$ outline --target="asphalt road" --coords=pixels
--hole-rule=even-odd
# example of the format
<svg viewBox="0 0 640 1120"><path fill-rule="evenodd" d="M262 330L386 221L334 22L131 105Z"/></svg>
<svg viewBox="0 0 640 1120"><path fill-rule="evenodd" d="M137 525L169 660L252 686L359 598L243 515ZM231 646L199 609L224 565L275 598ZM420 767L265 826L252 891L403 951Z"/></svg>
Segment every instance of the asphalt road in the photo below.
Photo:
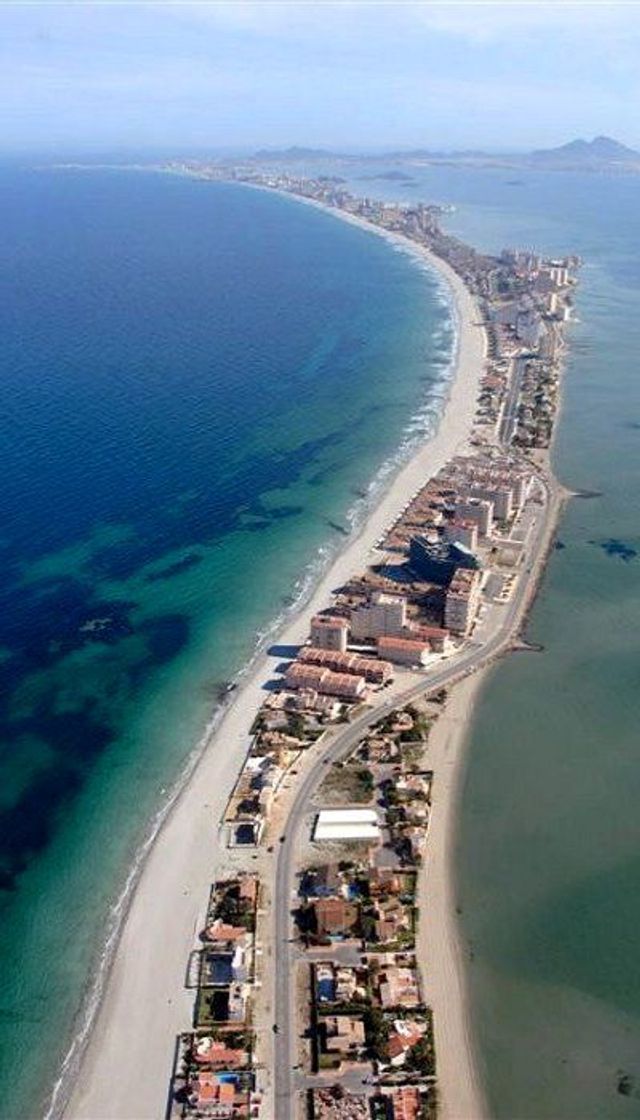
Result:
<svg viewBox="0 0 640 1120"><path fill-rule="evenodd" d="M517 425L521 386L527 359L518 357L513 360L511 377L506 401L500 425L499 439L502 444L508 448L515 433Z"/></svg>
<svg viewBox="0 0 640 1120"><path fill-rule="evenodd" d="M474 641L463 651L427 675L418 685L414 684L404 693L385 699L357 717L329 742L326 749L303 779L296 793L278 849L274 893L275 1023L278 1029L274 1036L274 1114L277 1120L292 1120L295 1115L295 1098L302 1079L293 1068L298 1063L295 997L296 950L292 914L297 902L294 896L299 830L309 811L311 798L326 772L326 766L345 757L355 749L365 730L391 712L417 697L435 691L476 670L503 652L517 632L531 589L531 570L542 558L542 549L551 511L550 494L545 484L546 504L540 510L524 560L524 569L511 599L503 608L493 608L496 618L495 628L480 642Z"/></svg>

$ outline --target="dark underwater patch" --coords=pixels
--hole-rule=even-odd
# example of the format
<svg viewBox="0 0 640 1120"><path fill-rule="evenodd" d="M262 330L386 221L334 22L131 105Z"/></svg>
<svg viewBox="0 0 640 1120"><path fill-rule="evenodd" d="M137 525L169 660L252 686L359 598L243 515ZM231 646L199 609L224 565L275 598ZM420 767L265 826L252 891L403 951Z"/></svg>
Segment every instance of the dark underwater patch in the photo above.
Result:
<svg viewBox="0 0 640 1120"><path fill-rule="evenodd" d="M252 528L259 530L273 521L297 516L305 510L301 505L264 506L262 498L274 490L284 490L298 481L311 464L328 448L339 444L353 431L350 423L339 430L313 440L307 440L295 448L277 452L260 452L245 460L236 476L217 479L218 485L193 495L197 510L190 504L182 513L171 498L164 508L155 506L131 523L136 537L97 549L87 563L87 574L93 582L105 579L112 581L127 581L149 564L160 561L170 552L199 545L209 547L237 529ZM246 514L253 515L266 524L244 525ZM256 493L256 480L261 488Z"/></svg>
<svg viewBox="0 0 640 1120"><path fill-rule="evenodd" d="M16 736L29 733L44 741L56 754L55 763L36 775L14 804L0 811L0 890L11 891L17 888L17 880L41 850L46 848L52 838L59 815L77 794L93 761L111 742L114 732L95 717L95 703L86 703L81 711L56 715L50 708L51 701L40 705L31 717L0 730L3 739L10 741Z"/></svg>
<svg viewBox="0 0 640 1120"><path fill-rule="evenodd" d="M279 507L275 507L264 510L266 516L275 521L289 518L297 516L304 512L304 507L297 505L284 505Z"/></svg>
<svg viewBox="0 0 640 1120"><path fill-rule="evenodd" d="M609 538L601 541L591 539L588 543L597 547L604 551L609 557L616 557L628 563L638 555L637 549L619 539L613 538Z"/></svg>
<svg viewBox="0 0 640 1120"><path fill-rule="evenodd" d="M176 612L161 615L147 621L138 628L138 632L144 635L147 644L148 654L137 668L147 670L152 667L165 664L172 660L188 643L189 635L189 624L187 615Z"/></svg>
<svg viewBox="0 0 640 1120"><path fill-rule="evenodd" d="M203 556L197 553L189 553L187 556L155 572L148 574L145 578L146 582L151 583L162 580L169 579L175 576L179 575L202 562Z"/></svg>
<svg viewBox="0 0 640 1120"><path fill-rule="evenodd" d="M134 631L129 616L137 604L126 600L95 600L95 590L75 578L52 578L24 587L9 587L0 604L0 644L10 650L11 656L0 668L0 676L5 690L11 689L25 675L51 667L73 652L93 643L112 645Z"/></svg>
<svg viewBox="0 0 640 1120"><path fill-rule="evenodd" d="M345 526L328 518L326 520L327 525L334 531L344 536L350 536L350 529L346 526Z"/></svg>

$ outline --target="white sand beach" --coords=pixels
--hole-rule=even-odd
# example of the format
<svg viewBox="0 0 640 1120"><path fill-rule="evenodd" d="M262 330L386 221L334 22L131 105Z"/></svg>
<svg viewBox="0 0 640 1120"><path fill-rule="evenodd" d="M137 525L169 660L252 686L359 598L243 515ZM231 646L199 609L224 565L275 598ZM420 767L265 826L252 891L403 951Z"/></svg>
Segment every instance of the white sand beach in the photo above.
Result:
<svg viewBox="0 0 640 1120"><path fill-rule="evenodd" d="M419 883L418 902L420 916L417 949L425 1000L433 1011L437 1069L439 1114L443 1120L481 1120L488 1116L476 1064L467 1000L464 954L469 951L462 942L457 918L454 870L457 813L464 770L464 761L475 699L486 676L486 670L474 674L451 688L444 710L429 736L428 765L434 772L434 778L429 836Z"/></svg>
<svg viewBox="0 0 640 1120"><path fill-rule="evenodd" d="M197 768L156 839L143 868L123 928L115 958L66 1109L62 1093L53 1112L78 1120L157 1120L165 1114L176 1036L191 1026L195 992L184 987L190 953L197 948L211 881L233 866L233 859L218 841L218 824L249 745L249 730L274 664L265 654L239 689L222 722L210 737ZM458 352L449 398L438 431L398 473L361 529L348 542L306 604L278 637L278 644L298 644L306 639L310 615L329 604L331 591L366 565L376 542L420 486L454 454L466 448L474 416L478 384L483 368L485 337L475 303L459 278L446 264L404 238L382 234L420 256L445 279L454 296L457 310ZM442 986L437 996L440 1007L455 1001L463 1008L463 983L445 868L452 826L443 785L430 833L430 860L440 868L441 881L437 892L431 884L424 935L429 940L429 970L447 990L445 1001ZM459 1068L446 1051L467 1045L458 1025L449 1030L442 1024L437 1037L442 1101L464 1100L464 1113L445 1110L444 1115L472 1120L484 1114L472 1072L464 1096L452 1097L449 1081Z"/></svg>

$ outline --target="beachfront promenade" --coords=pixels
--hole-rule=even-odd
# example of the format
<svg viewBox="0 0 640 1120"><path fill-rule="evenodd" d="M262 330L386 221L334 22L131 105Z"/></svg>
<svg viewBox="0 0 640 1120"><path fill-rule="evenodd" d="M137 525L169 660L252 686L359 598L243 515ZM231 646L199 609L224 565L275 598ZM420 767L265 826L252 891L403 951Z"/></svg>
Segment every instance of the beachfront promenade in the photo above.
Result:
<svg viewBox="0 0 640 1120"><path fill-rule="evenodd" d="M455 530L482 556L486 574L470 571L457 596L466 621L452 634L428 614L445 604L445 618L457 619L447 592L421 616L428 580L404 606L411 613L389 650L421 649L421 670L398 667L391 691L362 682L354 693L367 704L362 711L312 690L288 691L278 654L262 656L209 737L200 762L151 851L130 906L115 959L86 1047L78 1050L51 1116L123 1118L195 1115L224 1083L212 1065L194 1069L189 1049L179 1096L167 1080L193 1018L193 993L184 987L184 972L195 951L202 957L202 932L216 912L207 901L212 880L255 872L261 885L254 943L257 982L249 996L251 1045L242 1060L254 1081L246 1100L251 1114L283 1120L302 1115L306 1091L319 1084L300 1060L300 1038L310 1027L300 1017L298 978L305 959L293 922L300 851L308 845L313 800L323 777L384 719L469 677L507 651L516 636L544 564L563 497L550 472L546 452L551 436L562 344L559 325L564 320L571 280L566 262L544 262L530 254L486 258L440 232L436 208L385 208L307 181L281 183L251 174L248 185L284 190L409 248L441 274L455 300L458 337L455 374L438 432L418 450L280 637L277 649L304 650L312 618L330 609L348 619L356 574L355 599L372 578L388 593L394 580L384 573L405 562L418 523L438 539L429 563L440 564L450 512L433 522L431 510L455 497ZM434 767L424 862L414 860L420 897L429 899L412 947L428 1009L421 1019L435 1039L439 1115L482 1117L484 1108L469 1044L461 957L452 900L450 856L463 737L461 720ZM307 724L318 731L296 765L280 763L286 744L268 745L269 732L256 734L256 713L266 713L270 727L278 715L271 702L279 694L299 712L285 726ZM252 816L230 816L230 806L246 805L251 784L241 785L252 762L278 755L278 785L257 802ZM319 689L343 689L358 679L359 663L350 666L351 678L332 670L354 656L308 650L311 660L333 659L331 671L294 659L300 679L317 681ZM198 1025L209 988L199 980L194 1044L207 1041ZM250 846L228 847L235 829L254 838ZM431 1103L432 1070L415 1091ZM358 1078L347 1070L344 1084L353 1089ZM265 692L265 683L276 679L279 692ZM391 1094L403 1079L392 1070ZM368 1109L369 1089L358 1106ZM465 585L474 590L465 607Z"/></svg>

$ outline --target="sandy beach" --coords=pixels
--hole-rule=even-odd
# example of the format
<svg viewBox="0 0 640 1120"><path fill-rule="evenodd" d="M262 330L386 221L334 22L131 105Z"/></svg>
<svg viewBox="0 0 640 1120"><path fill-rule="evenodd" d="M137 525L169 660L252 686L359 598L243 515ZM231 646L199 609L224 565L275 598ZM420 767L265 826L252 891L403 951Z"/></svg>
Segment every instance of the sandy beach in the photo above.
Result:
<svg viewBox="0 0 640 1120"><path fill-rule="evenodd" d="M155 1120L165 1114L176 1036L191 1025L194 993L184 986L190 955L197 948L211 881L234 867L234 858L219 842L218 823L249 746L249 729L276 660L263 655L256 662L206 746L194 772L150 850L130 905L111 971L83 1053L75 1054L69 1068L70 1096L63 1088L51 1114L86 1120ZM416 490L454 454L465 449L474 418L477 389L483 367L485 337L473 299L456 274L445 263L406 239L379 231L357 219L346 218L420 256L443 277L455 298L458 338L457 360L446 407L436 435L424 443L396 476L360 530L347 543L304 606L278 636L278 644L294 645L306 640L310 615L329 604L331 591L369 563L376 542L402 510ZM429 915L421 935L427 939L430 980L447 987L446 1002L465 1004L449 881L442 873L439 898L430 887ZM464 1100L465 1112L446 1110L444 1114L471 1120L484 1114L471 1061L465 1095L450 1096L448 1051L468 1045L459 1028L467 1019L462 1012L457 1028L442 1028L438 1050L444 1101ZM453 800L443 783L430 834L430 861L445 869L451 842ZM452 788L461 746L450 747ZM439 988L438 1003L444 999L444 987ZM453 715L449 708L442 727ZM439 921L445 913L449 924Z"/></svg>
<svg viewBox="0 0 640 1120"><path fill-rule="evenodd" d="M464 955L468 951L461 941L456 905L454 866L457 815L464 769L464 761L475 699L485 679L486 670L475 673L451 689L443 712L430 735L428 750L429 767L435 771L429 837L419 881L418 902L420 916L417 949L425 1000L433 1011L437 1069L439 1114L443 1120L482 1120L488 1116L476 1063L468 1010Z"/></svg>

